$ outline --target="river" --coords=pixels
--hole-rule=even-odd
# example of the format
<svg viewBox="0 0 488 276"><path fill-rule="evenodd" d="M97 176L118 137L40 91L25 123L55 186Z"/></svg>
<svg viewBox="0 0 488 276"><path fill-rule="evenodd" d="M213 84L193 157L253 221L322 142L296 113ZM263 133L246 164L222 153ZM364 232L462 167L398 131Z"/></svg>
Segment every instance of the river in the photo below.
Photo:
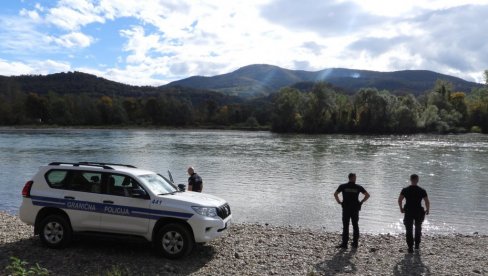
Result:
<svg viewBox="0 0 488 276"><path fill-rule="evenodd" d="M424 231L428 234L473 233L488 234L488 136L479 134L449 135L370 136L348 135L288 135L260 132L205 130L113 130L91 129L17 129L1 128L0 133L0 210L16 214L21 202L21 190L25 182L35 174L39 166L55 161L73 162L82 161L110 162L131 164L166 174L166 170L171 170L177 183L187 183L186 167L193 165L204 180L204 191L225 198L232 207L234 222L255 222L276 225L292 225L337 232L341 230L340 207L333 198L333 193L339 184L347 182L347 174L354 171L357 175L357 183L363 185L372 197L364 205L360 214L360 227L362 232L377 233L403 233L402 217L397 206L397 199L401 188L409 184L408 178L411 173L419 173L421 186L427 190L431 203L431 212L424 224Z"/></svg>

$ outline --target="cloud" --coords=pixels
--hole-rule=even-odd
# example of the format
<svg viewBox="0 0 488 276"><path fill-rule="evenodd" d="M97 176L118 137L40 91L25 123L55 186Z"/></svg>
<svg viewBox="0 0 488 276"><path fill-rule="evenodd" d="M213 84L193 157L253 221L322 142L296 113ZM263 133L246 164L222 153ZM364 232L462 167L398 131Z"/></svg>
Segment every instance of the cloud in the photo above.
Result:
<svg viewBox="0 0 488 276"><path fill-rule="evenodd" d="M76 47L83 48L90 46L90 44L95 40L90 36L86 35L80 32L74 32L64 35L59 36L61 37L50 37L55 43L63 47L68 48L72 48Z"/></svg>
<svg viewBox="0 0 488 276"><path fill-rule="evenodd" d="M101 23L105 23L105 18L99 15L99 11L90 1L86 0L62 0L58 2L56 7L49 9L45 17L46 22L54 25L62 29L70 31L75 31L80 29L80 27L96 22Z"/></svg>
<svg viewBox="0 0 488 276"><path fill-rule="evenodd" d="M193 75L212 75L226 73L251 63L268 63L291 69L317 70L333 67L344 67L385 71L407 69L428 69L476 80L483 69L488 68L486 57L488 52L483 30L488 29L487 5L470 5L477 0L415 0L404 2L384 0L361 1L357 0L305 1L280 0L214 1L169 0L165 1L85 0L59 0L50 6L37 4L29 9L19 8L18 16L0 16L0 53L10 55L10 60L5 56L3 61L22 71L38 68L31 60L49 59L53 61L60 57L71 56L69 68L90 73L126 83L142 85L147 84L157 85ZM53 68L67 68L66 63L61 60ZM93 65L85 64L88 54ZM117 44L106 43L115 37ZM29 60L18 63L19 57Z"/></svg>
<svg viewBox="0 0 488 276"><path fill-rule="evenodd" d="M0 49L5 53L12 53L20 55L44 52L50 52L54 50L53 45L50 45L50 39L43 33L37 30L38 23L29 18L24 18L16 16L5 16L0 18L0 42Z"/></svg>
<svg viewBox="0 0 488 276"><path fill-rule="evenodd" d="M48 74L52 73L69 71L71 68L70 64L62 62L51 60L36 60L27 62L19 61L11 61L0 59L0 69L1 75L9 76L14 75L39 74Z"/></svg>
<svg viewBox="0 0 488 276"><path fill-rule="evenodd" d="M415 17L403 19L402 23L408 25L410 30L416 30L410 35L405 35L398 32L398 36L388 37L363 37L356 40L347 47L347 54L356 56L365 55L371 58L381 59L390 58L389 62L385 61L387 68L404 69L427 69L459 76L471 80L480 81L479 74L483 68L488 68L488 62L486 58L488 54L488 44L486 44L486 28L488 24L488 5L467 5L440 10L427 11ZM394 51L398 55L391 55Z"/></svg>
<svg viewBox="0 0 488 276"><path fill-rule="evenodd" d="M347 1L323 1L305 0L301 1L289 0L276 0L264 6L261 12L262 16L273 23L297 30L311 31L327 37L347 35L359 32L365 28L372 25L376 25L385 20L383 17L370 14L365 12L361 6L353 2Z"/></svg>
<svg viewBox="0 0 488 276"><path fill-rule="evenodd" d="M22 9L19 13L19 15L28 17L29 18L34 21L40 21L41 19L40 15L39 14L36 10L30 10Z"/></svg>
<svg viewBox="0 0 488 276"><path fill-rule="evenodd" d="M302 44L302 47L308 50L313 53L313 54L318 56L319 55L323 52L321 51L327 47L320 45L313 41L307 41Z"/></svg>
<svg viewBox="0 0 488 276"><path fill-rule="evenodd" d="M131 53L126 60L129 63L140 63L145 62L148 57L148 54L153 50L158 49L160 44L162 44L161 37L159 34L150 34L146 36L144 28L141 26L133 26L132 29L125 30L121 30L120 33L123 36L127 38L127 42L124 47L124 50Z"/></svg>
<svg viewBox="0 0 488 276"><path fill-rule="evenodd" d="M356 41L350 44L348 48L353 51L367 51L371 56L375 57L383 54L393 49L398 47L412 38L405 36L398 36L393 38L373 37L367 37Z"/></svg>

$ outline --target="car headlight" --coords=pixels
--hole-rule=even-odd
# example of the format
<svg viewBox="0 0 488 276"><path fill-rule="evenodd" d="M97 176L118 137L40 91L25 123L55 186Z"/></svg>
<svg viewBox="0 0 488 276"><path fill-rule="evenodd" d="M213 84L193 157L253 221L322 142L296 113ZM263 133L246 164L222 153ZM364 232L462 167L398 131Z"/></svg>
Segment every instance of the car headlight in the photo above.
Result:
<svg viewBox="0 0 488 276"><path fill-rule="evenodd" d="M217 215L217 208L213 207L204 207L192 206L193 210L198 214L203 215L201 216L216 217Z"/></svg>

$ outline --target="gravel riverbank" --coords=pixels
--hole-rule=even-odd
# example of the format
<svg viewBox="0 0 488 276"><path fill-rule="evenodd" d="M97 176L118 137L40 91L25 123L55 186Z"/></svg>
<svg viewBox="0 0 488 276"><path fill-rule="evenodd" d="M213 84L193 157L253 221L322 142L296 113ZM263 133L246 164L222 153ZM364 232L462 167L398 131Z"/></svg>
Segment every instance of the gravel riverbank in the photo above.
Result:
<svg viewBox="0 0 488 276"><path fill-rule="evenodd" d="M151 251L149 243L109 241L98 238L94 239L79 238L70 247L62 250L54 250L43 247L38 238L33 236L32 227L23 224L17 217L0 212L0 275L7 275L6 267L10 262L9 258L13 256L48 269L52 275L213 275L401 275L488 275L488 236L470 235L425 236L420 253L407 254L403 236L381 235L363 235L358 250L340 250L335 248L340 239L339 234L305 229L251 224L234 224L223 238L204 245L197 246L191 255L181 260L172 261L161 258Z"/></svg>

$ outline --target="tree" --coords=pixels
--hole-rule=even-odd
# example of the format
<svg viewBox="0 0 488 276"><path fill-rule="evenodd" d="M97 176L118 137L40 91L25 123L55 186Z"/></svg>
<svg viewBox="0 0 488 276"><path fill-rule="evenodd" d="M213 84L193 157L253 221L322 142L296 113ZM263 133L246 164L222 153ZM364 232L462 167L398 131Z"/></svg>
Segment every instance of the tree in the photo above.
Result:
<svg viewBox="0 0 488 276"><path fill-rule="evenodd" d="M433 132L438 131L438 127L440 127L440 118L438 114L438 108L434 105L428 105L426 109L422 112L420 120L420 127L425 131L429 132Z"/></svg>
<svg viewBox="0 0 488 276"><path fill-rule="evenodd" d="M49 117L48 106L48 102L46 98L42 97L35 93L29 93L25 101L26 115L31 119L36 121L39 120L39 122L47 122Z"/></svg>
<svg viewBox="0 0 488 276"><path fill-rule="evenodd" d="M303 117L301 107L303 105L303 101L301 93L296 89L288 88L281 89L277 98L274 103L272 125L272 129L277 132L298 132L302 129L303 123Z"/></svg>
<svg viewBox="0 0 488 276"><path fill-rule="evenodd" d="M58 124L63 125L70 125L73 123L72 119L72 115L71 113L68 105L64 98L65 97L60 97L56 95L52 96L50 96L49 105L50 123Z"/></svg>
<svg viewBox="0 0 488 276"><path fill-rule="evenodd" d="M145 115L148 120L149 121L154 125L161 125L163 122L162 113L162 109L157 99L153 97L151 97L146 101L144 109Z"/></svg>
<svg viewBox="0 0 488 276"><path fill-rule="evenodd" d="M392 124L392 130L396 133L413 133L418 131L419 127L419 123L420 111L421 107L417 100L413 95L409 94L410 95L399 97L393 109L391 122Z"/></svg>
<svg viewBox="0 0 488 276"><path fill-rule="evenodd" d="M459 121L458 126L465 125L466 125L466 121L468 116L468 108L465 100L466 96L466 94L462 92L456 92L451 94L450 101L452 108L460 114L461 114L461 118Z"/></svg>
<svg viewBox="0 0 488 276"><path fill-rule="evenodd" d="M488 86L480 88L473 91L469 96L467 100L468 110L468 118L469 116L468 122L471 127L477 127L481 128L482 132L488 133Z"/></svg>
<svg viewBox="0 0 488 276"><path fill-rule="evenodd" d="M336 121L336 131L341 132L347 132L351 131L354 127L354 121L353 119L355 115L353 109L353 105L349 96L342 94L336 93L336 106L337 110Z"/></svg>
<svg viewBox="0 0 488 276"><path fill-rule="evenodd" d="M304 131L314 133L335 132L335 128L337 116L336 111L336 95L334 91L329 88L323 83L318 83L313 88L311 93L307 94L306 100L306 105L304 113L303 127Z"/></svg>
<svg viewBox="0 0 488 276"><path fill-rule="evenodd" d="M387 132L389 123L388 113L388 98L391 96L387 92L380 94L377 89L369 88L362 89L355 95L354 102L354 106L356 114L356 122L357 130L361 132L374 133L380 133Z"/></svg>

